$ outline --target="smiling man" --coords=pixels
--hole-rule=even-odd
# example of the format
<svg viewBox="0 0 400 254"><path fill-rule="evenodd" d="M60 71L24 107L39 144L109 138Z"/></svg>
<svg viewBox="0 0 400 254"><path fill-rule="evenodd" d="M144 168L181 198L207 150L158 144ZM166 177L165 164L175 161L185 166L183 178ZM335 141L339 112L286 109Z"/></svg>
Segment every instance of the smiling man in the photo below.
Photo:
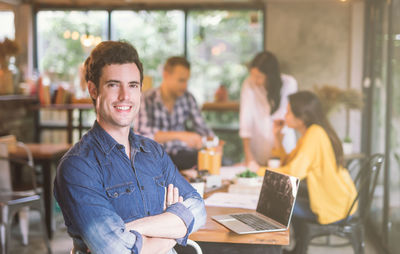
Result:
<svg viewBox="0 0 400 254"><path fill-rule="evenodd" d="M143 69L136 50L133 46L125 42L106 41L99 44L85 62L85 75L90 95L95 106L96 120L92 128L62 159L59 165L55 181L54 194L61 208L69 234L73 239L73 253L161 253L174 252L173 247L176 243L185 245L189 234L204 224L206 215L203 201L199 195L180 174L167 154L159 144L147 138L134 134L130 127L139 110L143 75Z"/></svg>
<svg viewBox="0 0 400 254"><path fill-rule="evenodd" d="M160 86L145 93L137 123L135 123L135 127L138 132L163 144L165 149L173 161L181 172L189 177L193 177L197 174L189 171L192 167L197 165L197 152L202 146L202 137L207 136L214 136L212 130L206 125L193 95L187 90L188 82L190 75L190 63L183 57L174 56L167 59L163 72L163 79Z"/></svg>

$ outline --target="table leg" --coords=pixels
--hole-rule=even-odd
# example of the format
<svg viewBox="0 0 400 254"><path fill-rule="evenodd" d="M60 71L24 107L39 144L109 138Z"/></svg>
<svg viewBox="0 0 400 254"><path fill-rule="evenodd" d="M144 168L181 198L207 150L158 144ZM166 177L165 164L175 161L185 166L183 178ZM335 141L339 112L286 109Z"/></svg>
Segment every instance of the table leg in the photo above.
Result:
<svg viewBox="0 0 400 254"><path fill-rule="evenodd" d="M81 139L83 130L82 117L82 111L84 110L80 109L79 110L79 123L78 127L79 131L79 139Z"/></svg>
<svg viewBox="0 0 400 254"><path fill-rule="evenodd" d="M46 161L42 163L43 177L43 193L45 209L46 225L49 238L50 239L52 239L53 233L55 229L55 222L53 218L53 183L54 175L53 171L51 167L52 165L51 161Z"/></svg>
<svg viewBox="0 0 400 254"><path fill-rule="evenodd" d="M72 144L73 140L73 109L68 109L67 112L67 142L70 144Z"/></svg>

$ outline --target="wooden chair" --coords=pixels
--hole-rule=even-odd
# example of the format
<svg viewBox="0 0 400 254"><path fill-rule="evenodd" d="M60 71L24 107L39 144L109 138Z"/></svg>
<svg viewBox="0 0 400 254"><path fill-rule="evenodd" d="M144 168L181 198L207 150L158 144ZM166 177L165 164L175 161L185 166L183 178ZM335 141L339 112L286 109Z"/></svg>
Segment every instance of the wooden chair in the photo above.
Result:
<svg viewBox="0 0 400 254"><path fill-rule="evenodd" d="M19 142L16 143L16 147L19 147L27 152L28 156L28 161L20 160L16 160L9 158L8 153L9 145L5 143L0 143L0 176L2 184L2 188L0 191L0 229L1 251L2 254L7 254L11 237L11 227L14 216L17 212L19 214L20 226L23 237L23 243L27 245L28 239L28 234L29 220L28 215L29 209L39 211L41 219L41 227L44 241L49 254L51 250L47 234L45 223L45 219L44 206L41 194L38 190L36 183L35 171L33 163L32 155L27 147L23 143ZM10 168L11 163L22 166L30 171L32 183L32 189L25 191L12 191Z"/></svg>
<svg viewBox="0 0 400 254"><path fill-rule="evenodd" d="M380 154L376 154L371 156L364 164L360 165L359 170L354 179L357 189L357 194L344 220L337 223L323 225L313 222L297 222L301 224L301 234L303 234L303 241L299 243L296 243L296 253L302 254L306 254L312 239L323 236L335 235L348 240L347 244L351 244L355 254L364 254L364 226L370 210L371 204L373 200L375 188L377 184L378 178L384 159L384 155ZM354 215L350 215L350 212L358 202L358 207L357 211ZM344 244L334 245L327 241L327 246L336 247L347 245Z"/></svg>

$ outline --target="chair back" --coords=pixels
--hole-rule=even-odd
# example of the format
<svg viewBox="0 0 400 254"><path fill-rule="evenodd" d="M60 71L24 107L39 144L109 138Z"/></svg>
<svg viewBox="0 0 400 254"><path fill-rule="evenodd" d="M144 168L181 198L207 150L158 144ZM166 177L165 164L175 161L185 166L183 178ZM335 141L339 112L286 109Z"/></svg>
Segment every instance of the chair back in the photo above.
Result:
<svg viewBox="0 0 400 254"><path fill-rule="evenodd" d="M11 176L10 169L10 165L8 159L8 148L7 144L0 142L0 191L12 191Z"/></svg>
<svg viewBox="0 0 400 254"><path fill-rule="evenodd" d="M379 175L382 165L384 161L384 155L380 154L374 154L369 157L365 162L359 165L360 169L354 179L354 182L357 188L357 194L347 214L346 218L349 218L351 212L358 201L358 209L359 219L365 220L368 216L373 198Z"/></svg>
<svg viewBox="0 0 400 254"><path fill-rule="evenodd" d="M0 137L0 191L13 191L12 186L11 167L10 162L14 162L25 167L29 169L30 176L31 182L31 186L28 188L31 188L37 193L36 175L35 172L32 152L29 149L26 145L22 142L17 141L15 135L10 135L6 136ZM23 150L26 154L27 160L13 159L9 157L9 153L18 149Z"/></svg>
<svg viewBox="0 0 400 254"><path fill-rule="evenodd" d="M15 135L8 135L4 136L0 136L0 157L4 158L0 160L0 190L5 191L12 191L10 164L8 160L9 151L17 149L16 148L17 141Z"/></svg>

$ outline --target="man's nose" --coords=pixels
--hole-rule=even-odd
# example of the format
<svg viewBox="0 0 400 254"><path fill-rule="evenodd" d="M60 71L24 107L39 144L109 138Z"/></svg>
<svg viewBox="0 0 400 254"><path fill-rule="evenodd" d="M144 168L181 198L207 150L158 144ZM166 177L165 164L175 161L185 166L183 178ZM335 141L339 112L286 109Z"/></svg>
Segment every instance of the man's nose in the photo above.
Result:
<svg viewBox="0 0 400 254"><path fill-rule="evenodd" d="M129 98L129 94L127 88L124 86L120 86L118 97L118 99L122 101L127 99Z"/></svg>

